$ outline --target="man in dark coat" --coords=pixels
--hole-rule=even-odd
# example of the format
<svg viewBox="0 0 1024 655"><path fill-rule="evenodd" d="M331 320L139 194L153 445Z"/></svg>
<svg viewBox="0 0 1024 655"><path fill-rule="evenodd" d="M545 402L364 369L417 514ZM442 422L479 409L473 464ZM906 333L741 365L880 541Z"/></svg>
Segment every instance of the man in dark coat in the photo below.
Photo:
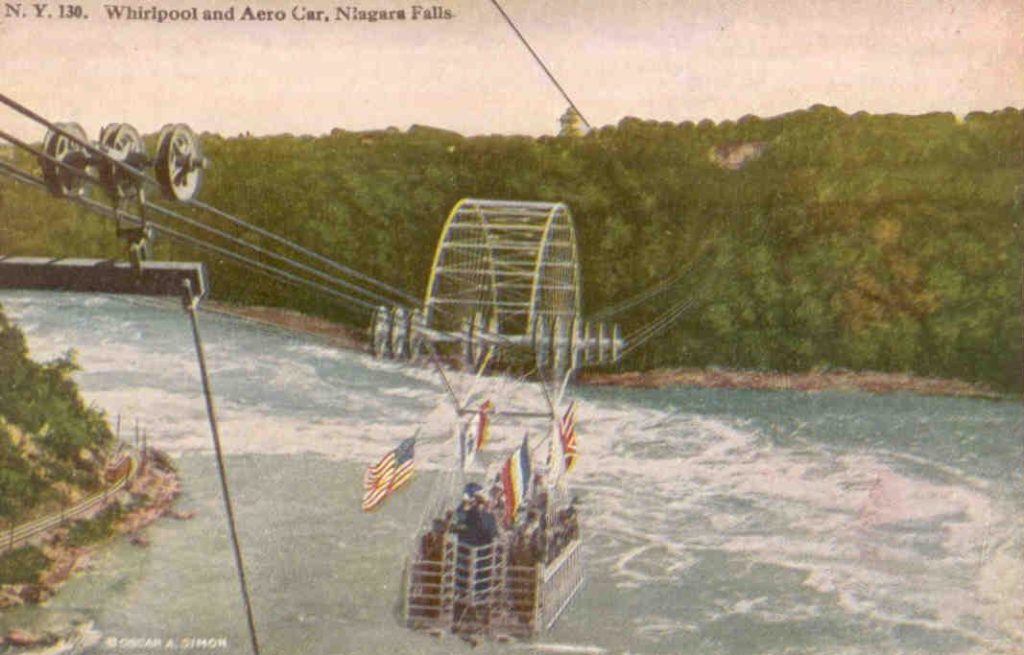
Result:
<svg viewBox="0 0 1024 655"><path fill-rule="evenodd" d="M455 604L455 622L472 619L483 623L487 622L489 614L486 604L492 582L489 570L493 564L494 554L475 550L493 544L497 534L497 523L493 513L487 508L486 497L480 486L474 483L470 483L465 486L463 502L456 514L454 531L458 536L459 544L457 570L473 571L472 583L456 574L456 592L465 602ZM470 551L462 546L471 547L477 555L475 560L471 561ZM463 617L464 611L468 616Z"/></svg>

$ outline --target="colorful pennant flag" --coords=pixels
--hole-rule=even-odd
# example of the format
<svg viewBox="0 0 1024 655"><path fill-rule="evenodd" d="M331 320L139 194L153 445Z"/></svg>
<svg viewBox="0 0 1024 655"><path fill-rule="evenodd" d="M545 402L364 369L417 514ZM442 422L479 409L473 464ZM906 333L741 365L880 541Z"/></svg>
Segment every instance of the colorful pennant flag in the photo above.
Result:
<svg viewBox="0 0 1024 655"><path fill-rule="evenodd" d="M577 407L575 401L570 404L562 418L559 425L559 439L564 460L564 469L567 473L572 470L576 463L577 457L576 440L576 433Z"/></svg>
<svg viewBox="0 0 1024 655"><path fill-rule="evenodd" d="M477 415L477 428L475 436L469 436L470 423L459 425L457 443L459 460L463 471L473 463L476 453L487 443L489 436L490 414L494 408L493 401L487 400L480 406Z"/></svg>
<svg viewBox="0 0 1024 655"><path fill-rule="evenodd" d="M490 414L494 409L494 403L489 399L480 405L478 413L478 422L475 449L478 450L482 449L489 439Z"/></svg>
<svg viewBox="0 0 1024 655"><path fill-rule="evenodd" d="M501 478L505 501L505 524L510 525L514 522L519 508L526 498L531 476L530 454L528 444L528 435L524 435L522 444L505 462L501 471Z"/></svg>
<svg viewBox="0 0 1024 655"><path fill-rule="evenodd" d="M403 441L399 446L388 453L376 464L368 467L364 475L364 494L362 504L363 511L371 511L381 504L391 493L405 484L412 476L414 468L414 449L416 437L414 436Z"/></svg>

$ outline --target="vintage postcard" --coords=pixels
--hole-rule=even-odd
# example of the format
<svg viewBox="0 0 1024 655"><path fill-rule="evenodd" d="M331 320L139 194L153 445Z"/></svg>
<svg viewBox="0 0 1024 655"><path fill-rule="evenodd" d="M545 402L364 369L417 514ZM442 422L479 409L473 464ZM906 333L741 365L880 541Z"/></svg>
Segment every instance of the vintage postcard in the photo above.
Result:
<svg viewBox="0 0 1024 655"><path fill-rule="evenodd" d="M439 0L435 1L0 0L0 653L139 655L180 652L346 655L397 653L1006 654L1024 652L1024 407L1024 34L1024 5L1009 0L817 1Z"/></svg>

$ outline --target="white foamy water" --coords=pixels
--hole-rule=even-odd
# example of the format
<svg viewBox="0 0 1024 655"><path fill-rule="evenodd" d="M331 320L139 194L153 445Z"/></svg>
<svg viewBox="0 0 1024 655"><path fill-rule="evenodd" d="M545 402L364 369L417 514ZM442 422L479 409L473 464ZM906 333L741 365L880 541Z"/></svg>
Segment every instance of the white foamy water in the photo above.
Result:
<svg viewBox="0 0 1024 655"><path fill-rule="evenodd" d="M855 394L804 394L708 390L626 391L583 389L580 395L580 461L569 479L571 491L581 496L589 582L553 633L534 646L535 652L728 653L1014 653L1024 651L1021 498L1022 411L1013 403ZM469 649L462 642L425 640L402 629L394 615L401 555L438 471L451 460L450 425L454 415L432 370L380 362L306 338L206 314L201 321L224 442L252 565L258 616L277 652L449 652ZM226 561L210 440L187 319L175 304L157 305L96 296L13 293L0 296L6 311L26 331L33 354L47 359L75 347L83 371L77 375L86 398L128 425L137 417L153 442L181 457L187 493L182 503L202 510L200 521L155 528L153 551L147 556L116 548L96 574L69 591L77 604L37 611L33 619L82 611L103 633L122 635L136 630L229 632L238 652L246 652L238 628L230 560ZM424 473L382 511L368 517L357 512L361 468L419 428L417 455ZM481 382L455 375L456 392L478 400L490 394L501 409L544 409L536 386L503 378ZM140 617L131 607L160 607L158 590L173 584L175 567L203 568L216 561L216 575L196 576L163 623ZM529 431L537 440L544 425L497 419L484 464L497 461ZM99 588L109 597L81 610L82 598ZM139 556L164 563L128 575ZM521 645L481 645L476 652L520 651Z"/></svg>

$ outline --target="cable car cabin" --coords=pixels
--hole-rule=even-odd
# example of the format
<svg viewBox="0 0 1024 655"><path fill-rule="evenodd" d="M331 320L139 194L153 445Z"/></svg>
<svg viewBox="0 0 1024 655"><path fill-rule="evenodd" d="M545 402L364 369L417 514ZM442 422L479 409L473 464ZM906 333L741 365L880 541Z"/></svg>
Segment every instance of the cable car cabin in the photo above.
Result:
<svg viewBox="0 0 1024 655"><path fill-rule="evenodd" d="M464 635L478 635L495 638L535 636L551 628L582 586L584 578L580 533L574 505L557 512L551 521L540 520L502 530L488 543L477 546L459 534L449 511L445 519L434 520L432 529L419 534L417 551L410 556L404 579L404 617L407 627L438 633L446 631Z"/></svg>

